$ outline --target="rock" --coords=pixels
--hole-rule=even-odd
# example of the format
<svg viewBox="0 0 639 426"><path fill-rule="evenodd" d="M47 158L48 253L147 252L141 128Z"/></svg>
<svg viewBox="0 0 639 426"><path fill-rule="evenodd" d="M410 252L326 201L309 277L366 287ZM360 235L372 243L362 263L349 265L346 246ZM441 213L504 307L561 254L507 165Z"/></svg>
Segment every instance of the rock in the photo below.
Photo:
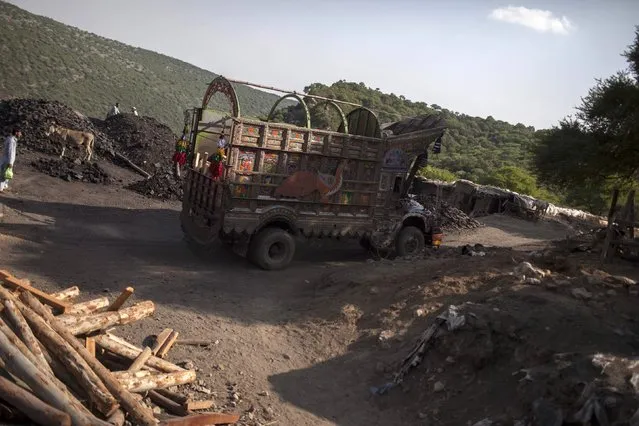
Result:
<svg viewBox="0 0 639 426"><path fill-rule="evenodd" d="M441 392L445 389L445 385L443 382L439 381L438 381L434 384L433 388L434 392Z"/></svg>
<svg viewBox="0 0 639 426"><path fill-rule="evenodd" d="M157 415L162 414L162 409L160 407L154 406L152 410L154 414L156 414Z"/></svg>
<svg viewBox="0 0 639 426"><path fill-rule="evenodd" d="M455 358L451 357L453 356L448 356L445 361L450 364L454 364L455 362Z"/></svg>
<svg viewBox="0 0 639 426"><path fill-rule="evenodd" d="M379 289L376 287L374 286L369 289L369 293L372 295L376 295L379 294Z"/></svg>
<svg viewBox="0 0 639 426"><path fill-rule="evenodd" d="M535 267L529 262L522 262L515 268L514 273L518 278L524 281L528 278L532 278L541 279L545 277L545 272L539 268Z"/></svg>
<svg viewBox="0 0 639 426"><path fill-rule="evenodd" d="M415 314L416 317L422 317L426 314L424 310L425 309L418 308L420 309L416 309L414 314Z"/></svg>
<svg viewBox="0 0 639 426"><path fill-rule="evenodd" d="M195 365L193 361L189 360L186 360L178 364L181 367L188 370L193 370L195 367Z"/></svg>
<svg viewBox="0 0 639 426"><path fill-rule="evenodd" d="M638 283L636 281L624 276L610 276L610 280L618 283L625 286L634 286Z"/></svg>
<svg viewBox="0 0 639 426"><path fill-rule="evenodd" d="M537 278L527 277L526 277L524 281L525 284L534 285L539 285L541 284L541 280Z"/></svg>
<svg viewBox="0 0 639 426"><path fill-rule="evenodd" d="M630 296L636 297L639 296L639 290L632 289L631 288L628 292Z"/></svg>
<svg viewBox="0 0 639 426"><path fill-rule="evenodd" d="M608 296L613 297L617 295L617 292L615 290L611 289L606 292L606 293Z"/></svg>
<svg viewBox="0 0 639 426"><path fill-rule="evenodd" d="M532 408L534 420L533 426L562 426L564 418L562 410L543 398L538 398L533 404Z"/></svg>
<svg viewBox="0 0 639 426"><path fill-rule="evenodd" d="M239 401L240 399L240 395L237 393L232 393L231 395L231 399L234 401Z"/></svg>
<svg viewBox="0 0 639 426"><path fill-rule="evenodd" d="M573 297L574 297L581 300L588 300L592 298L592 293L591 293L581 286L580 288L577 288L573 289L571 293L572 293Z"/></svg>
<svg viewBox="0 0 639 426"><path fill-rule="evenodd" d="M286 354L283 354L283 358L286 360L290 360L291 359L290 355Z"/></svg>
<svg viewBox="0 0 639 426"><path fill-rule="evenodd" d="M263 391L258 393L258 396L268 397L269 396L269 392L267 391Z"/></svg>

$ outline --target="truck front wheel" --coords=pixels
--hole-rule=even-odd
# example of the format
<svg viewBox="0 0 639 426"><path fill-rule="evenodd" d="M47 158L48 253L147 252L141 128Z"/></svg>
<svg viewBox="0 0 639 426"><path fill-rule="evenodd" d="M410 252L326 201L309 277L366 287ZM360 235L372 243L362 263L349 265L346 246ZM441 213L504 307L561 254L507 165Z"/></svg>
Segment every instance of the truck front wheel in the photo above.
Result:
<svg viewBox="0 0 639 426"><path fill-rule="evenodd" d="M399 256L409 256L414 255L422 251L425 247L425 238L423 233L419 228L412 226L406 226L401 230L396 239L396 251Z"/></svg>
<svg viewBox="0 0 639 426"><path fill-rule="evenodd" d="M292 261L295 251L295 241L292 235L284 230L279 228L266 228L259 232L254 238L251 244L249 259L263 269L268 270L279 270L285 268Z"/></svg>

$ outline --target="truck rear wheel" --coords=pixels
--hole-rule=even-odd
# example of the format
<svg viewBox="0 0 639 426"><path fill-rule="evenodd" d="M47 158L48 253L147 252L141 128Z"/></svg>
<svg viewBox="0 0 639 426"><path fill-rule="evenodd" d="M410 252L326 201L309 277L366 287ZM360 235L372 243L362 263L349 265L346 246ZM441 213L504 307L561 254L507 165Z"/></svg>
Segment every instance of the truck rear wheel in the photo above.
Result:
<svg viewBox="0 0 639 426"><path fill-rule="evenodd" d="M280 228L265 228L256 235L251 243L251 247L249 256L250 260L263 269L268 270L278 270L283 269L291 263L295 252L295 241L292 235Z"/></svg>
<svg viewBox="0 0 639 426"><path fill-rule="evenodd" d="M396 251L399 256L407 256L414 255L422 251L425 247L425 238L423 233L419 228L412 226L405 226L400 232L396 239Z"/></svg>

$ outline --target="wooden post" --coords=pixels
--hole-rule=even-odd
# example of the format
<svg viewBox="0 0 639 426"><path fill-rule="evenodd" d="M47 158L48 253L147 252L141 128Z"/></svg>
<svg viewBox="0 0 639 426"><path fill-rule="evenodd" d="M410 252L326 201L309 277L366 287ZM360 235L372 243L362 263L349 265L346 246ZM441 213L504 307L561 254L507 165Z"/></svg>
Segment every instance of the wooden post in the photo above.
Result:
<svg viewBox="0 0 639 426"><path fill-rule="evenodd" d="M176 341L180 333L176 331L172 331L168 338L167 337L166 341L158 351L156 355L157 356L161 358L164 358L168 353L171 348Z"/></svg>
<svg viewBox="0 0 639 426"><path fill-rule="evenodd" d="M158 389L154 391L169 399L181 405L187 404L186 403L190 400L187 396L179 394L180 393L173 392L166 389Z"/></svg>
<svg viewBox="0 0 639 426"><path fill-rule="evenodd" d="M147 393L152 402L161 407L165 409L169 412L175 415L182 416L186 416L190 414L188 409L161 394L155 390L151 390Z"/></svg>
<svg viewBox="0 0 639 426"><path fill-rule="evenodd" d="M153 355L157 355L160 350L170 336L173 331L174 330L166 328L162 331L157 337L155 342L152 348Z"/></svg>
<svg viewBox="0 0 639 426"><path fill-rule="evenodd" d="M50 294L51 297L61 300L65 300L72 299L78 296L79 296L80 291L78 287L77 286L73 286L55 293Z"/></svg>
<svg viewBox="0 0 639 426"><path fill-rule="evenodd" d="M40 344L27 323L27 322L12 300L4 299L5 312L14 325L14 330L30 351L41 363L40 365L52 375L55 375L51 369L51 368L41 349Z"/></svg>
<svg viewBox="0 0 639 426"><path fill-rule="evenodd" d="M152 356L152 349L149 347L145 347L143 351L141 352L128 369L127 371L131 372L135 372L141 369L149 358Z"/></svg>
<svg viewBox="0 0 639 426"><path fill-rule="evenodd" d="M0 278L6 286L14 290L18 289L26 291L31 293L44 303L63 313L70 307L70 304L52 297L48 294L25 283L14 277L6 271L0 269Z"/></svg>
<svg viewBox="0 0 639 426"><path fill-rule="evenodd" d="M196 379L196 372L193 370L188 370L170 373L161 373L155 374L145 370L133 372L113 372L114 376L118 379L122 386L131 392L139 393L154 389L170 387L194 382Z"/></svg>
<svg viewBox="0 0 639 426"><path fill-rule="evenodd" d="M151 412L145 408L134 398L132 394L122 387L118 380L113 376L112 372L107 369L97 360L93 357L73 334L66 330L64 326L36 299L28 293L23 293L21 296L26 303L39 314L43 316L50 323L52 328L58 333L78 352L95 372L103 381L108 390L115 396L122 406L130 415L135 424L142 426L156 426L156 421Z"/></svg>
<svg viewBox="0 0 639 426"><path fill-rule="evenodd" d="M609 211L607 218L608 218L608 224L610 225L613 220L613 215L615 212L618 200L619 194L619 189L615 188L613 191L610 208Z"/></svg>
<svg viewBox="0 0 639 426"><path fill-rule="evenodd" d="M65 311L64 318L66 318L69 315L76 315L74 316L90 314L97 311L110 305L107 297L101 297L96 299L95 299L84 302L78 303L73 305ZM61 320L64 316L60 316Z"/></svg>
<svg viewBox="0 0 639 426"><path fill-rule="evenodd" d="M127 287L118 297L108 308L107 311L116 311L120 309L121 307L134 292L134 288L132 287Z"/></svg>
<svg viewBox="0 0 639 426"><path fill-rule="evenodd" d="M30 419L39 425L48 426L71 426L71 419L69 415L43 402L29 392L4 377L0 377L0 399L9 403L20 410Z"/></svg>
<svg viewBox="0 0 639 426"><path fill-rule="evenodd" d="M129 343L125 344L121 343L121 339L108 333L104 335L96 336L96 344L105 349L116 354L132 360L134 360L142 353L143 349L139 348L133 348ZM152 356L147 360L146 365L164 372L173 372L186 371L186 370L174 364L157 357Z"/></svg>
<svg viewBox="0 0 639 426"><path fill-rule="evenodd" d="M66 316L60 319L60 323L71 333L77 336L104 329L117 324L126 324L140 320L153 314L155 309L155 304L151 301L144 301L133 306L116 311L100 313L86 316Z"/></svg>
<svg viewBox="0 0 639 426"><path fill-rule="evenodd" d="M190 401L189 399L185 405L186 409L189 411L205 410L209 409L214 406L214 401L210 400L196 401Z"/></svg>
<svg viewBox="0 0 639 426"><path fill-rule="evenodd" d="M95 337L93 336L87 336L85 339L85 346L88 352L94 357L96 356L96 350Z"/></svg>

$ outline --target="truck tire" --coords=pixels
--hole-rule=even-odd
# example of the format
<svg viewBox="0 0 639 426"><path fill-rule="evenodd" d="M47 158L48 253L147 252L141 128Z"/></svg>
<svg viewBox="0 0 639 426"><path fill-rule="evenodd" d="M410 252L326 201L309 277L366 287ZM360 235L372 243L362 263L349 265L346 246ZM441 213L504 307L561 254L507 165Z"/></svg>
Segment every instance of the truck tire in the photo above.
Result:
<svg viewBox="0 0 639 426"><path fill-rule="evenodd" d="M281 270L288 266L294 257L295 249L295 241L292 235L280 228L265 228L256 235L251 243L251 247L249 255L250 260L264 270Z"/></svg>
<svg viewBox="0 0 639 426"><path fill-rule="evenodd" d="M405 226L399 233L396 239L396 251L398 256L408 256L416 254L422 251L425 247L425 238L423 233L419 228L412 226Z"/></svg>

